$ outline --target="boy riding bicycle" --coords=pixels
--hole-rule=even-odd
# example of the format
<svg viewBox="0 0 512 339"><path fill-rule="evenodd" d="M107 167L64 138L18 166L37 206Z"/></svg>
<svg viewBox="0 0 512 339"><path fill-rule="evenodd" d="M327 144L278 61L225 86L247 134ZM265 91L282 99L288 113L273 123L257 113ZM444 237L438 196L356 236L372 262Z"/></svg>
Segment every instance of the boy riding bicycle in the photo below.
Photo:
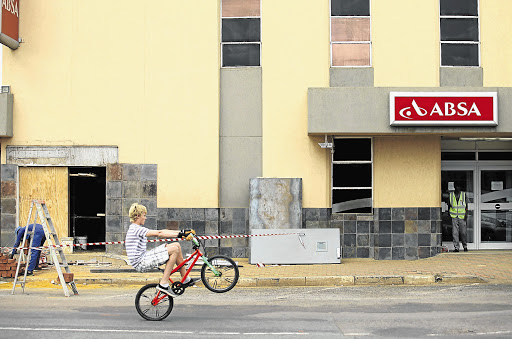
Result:
<svg viewBox="0 0 512 339"><path fill-rule="evenodd" d="M156 289L174 297L176 295L169 286L171 272L174 266L181 264L184 260L180 244L176 242L164 244L148 251L146 249L147 237L176 238L186 238L189 242L195 232L193 229L185 230L151 230L143 226L145 222L147 211L146 207L137 203L133 203L130 208L129 213L131 224L126 235L125 242L126 251L131 265L139 272L145 272L166 263L163 275ZM183 283L184 288L194 285L200 278L195 278L187 277ZM179 271L182 277L187 273L184 265Z"/></svg>

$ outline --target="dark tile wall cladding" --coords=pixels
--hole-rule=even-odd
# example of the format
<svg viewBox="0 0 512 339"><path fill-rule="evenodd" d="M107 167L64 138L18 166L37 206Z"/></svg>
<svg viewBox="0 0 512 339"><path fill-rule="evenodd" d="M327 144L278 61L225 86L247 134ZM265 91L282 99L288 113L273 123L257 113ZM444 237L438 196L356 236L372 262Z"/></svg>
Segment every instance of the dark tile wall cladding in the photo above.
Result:
<svg viewBox="0 0 512 339"><path fill-rule="evenodd" d="M396 260L426 258L440 253L441 241L441 233L440 208L386 208L374 209L374 214L332 214L330 208L302 208L302 228L339 228L344 258L372 258L382 260L392 259ZM113 164L107 166L107 200L106 241L123 241L130 223L128 215L129 208L133 202L141 203L148 208L147 228L157 229L179 229L194 228L199 235L220 235L249 234L249 223L248 208L157 208L157 165ZM205 244L208 255L222 254L231 257L249 257L249 242L248 238L206 240ZM123 253L125 245L108 245L107 252ZM192 253L190 242L180 242L185 253ZM160 242L148 243L148 249L162 244Z"/></svg>
<svg viewBox="0 0 512 339"><path fill-rule="evenodd" d="M385 208L375 209L373 214L331 214L331 209L312 209L304 208L302 214L304 228L323 228L327 227L340 229L340 241L343 251L342 258L373 258L379 260L412 260L434 256L441 252L441 218L440 208Z"/></svg>
<svg viewBox="0 0 512 339"><path fill-rule="evenodd" d="M18 165L4 164L1 167L1 172L0 176L1 180L1 197L0 206L1 210L0 229L0 246L11 246L14 242L14 231L16 226L17 204L17 191Z"/></svg>

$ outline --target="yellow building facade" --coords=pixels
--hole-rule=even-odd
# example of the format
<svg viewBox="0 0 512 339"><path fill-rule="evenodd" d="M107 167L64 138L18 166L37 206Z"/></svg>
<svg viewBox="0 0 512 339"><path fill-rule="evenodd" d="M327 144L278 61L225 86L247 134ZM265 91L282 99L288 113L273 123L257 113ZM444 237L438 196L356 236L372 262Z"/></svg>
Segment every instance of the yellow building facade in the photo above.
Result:
<svg viewBox="0 0 512 339"><path fill-rule="evenodd" d="M339 227L344 257L373 257L377 259L413 259L432 256L451 244L451 226L445 218L444 202L451 182L462 180L474 194L469 239L470 249L512 247L512 208L508 210L511 173L512 101L512 47L506 43L511 29L512 2L505 0L475 0L477 12L443 15L443 0L364 0L351 9L333 0L205 0L139 2L33 0L20 2L20 48L13 50L3 46L3 84L11 87L13 134L1 137L2 191L2 207L1 245L7 245L14 227L26 224L30 199L46 199L62 236L86 236L95 241L123 240L128 223L127 213L130 203L141 202L148 206L148 228L195 228L204 234L250 234L251 226L250 178L301 178L299 228ZM498 93L499 122L497 126L389 126L389 92ZM477 65L442 65L443 48L456 44L442 24L451 20L476 21L478 41L465 41L455 47L477 46ZM245 239L210 243L211 250L237 257L248 256L249 242ZM354 150L369 153L369 159L337 158L345 139L364 142ZM484 163L478 159L456 161L449 154L479 152L484 149L497 155ZM482 183L488 181L505 193L496 200L484 201ZM482 228L490 219L499 235L486 239ZM369 30L368 40L352 41L362 27ZM345 177L354 174L362 183L353 185ZM500 211L487 209L487 203L501 203ZM344 60L348 65L334 65L332 60ZM348 41L335 41L335 36L345 36ZM345 46L349 52L332 52ZM335 147L319 147L325 142Z"/></svg>

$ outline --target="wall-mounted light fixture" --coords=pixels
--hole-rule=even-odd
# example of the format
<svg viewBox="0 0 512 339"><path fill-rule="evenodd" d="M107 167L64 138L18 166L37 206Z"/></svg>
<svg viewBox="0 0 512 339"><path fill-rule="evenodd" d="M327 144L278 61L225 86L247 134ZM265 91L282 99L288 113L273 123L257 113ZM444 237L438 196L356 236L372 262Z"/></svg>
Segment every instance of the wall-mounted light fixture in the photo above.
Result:
<svg viewBox="0 0 512 339"><path fill-rule="evenodd" d="M1 93L10 93L10 86L1 86Z"/></svg>

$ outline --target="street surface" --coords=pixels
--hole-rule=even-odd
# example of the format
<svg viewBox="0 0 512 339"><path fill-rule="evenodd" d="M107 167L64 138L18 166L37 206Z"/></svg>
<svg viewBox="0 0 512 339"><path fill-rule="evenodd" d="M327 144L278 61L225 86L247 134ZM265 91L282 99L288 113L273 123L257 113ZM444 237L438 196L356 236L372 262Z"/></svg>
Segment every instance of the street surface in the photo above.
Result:
<svg viewBox="0 0 512 339"><path fill-rule="evenodd" d="M169 317L162 321L154 322L143 320L135 310L134 299L138 287L128 288L79 289L81 295L65 298L60 289L29 289L23 293L18 286L15 295L11 295L11 289L0 289L0 338L53 338L57 337L74 338L170 338L190 338L202 336L210 338L257 338L264 337L275 338L311 337L315 338L336 337L362 338L381 337L408 338L508 338L512 337L512 285L472 285L458 286L382 286L260 289L237 288L224 294L215 294L203 288L193 287L187 290L183 296L175 299L174 308Z"/></svg>

